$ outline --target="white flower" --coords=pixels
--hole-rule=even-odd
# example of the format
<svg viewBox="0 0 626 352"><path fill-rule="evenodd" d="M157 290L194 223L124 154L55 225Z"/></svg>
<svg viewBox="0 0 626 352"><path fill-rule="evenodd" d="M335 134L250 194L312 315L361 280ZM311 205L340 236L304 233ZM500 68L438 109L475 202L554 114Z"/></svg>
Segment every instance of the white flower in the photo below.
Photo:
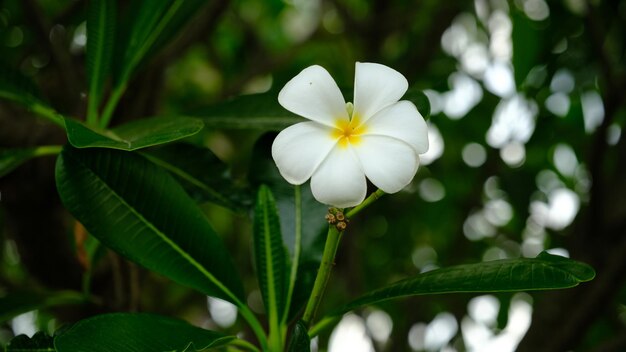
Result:
<svg viewBox="0 0 626 352"><path fill-rule="evenodd" d="M346 103L338 87L328 72L320 66L310 66L291 79L279 93L278 101L286 109L311 121L303 122L293 125L280 132L273 143L272 155L281 174L289 183L299 185L311 178L311 189L314 196L320 202L341 208L359 205L366 196L366 177L376 186L386 193L396 193L410 183L419 166L419 154L428 151L427 125L414 105L408 101L399 101L408 88L408 82L402 74L384 65L356 62L354 104Z"/></svg>

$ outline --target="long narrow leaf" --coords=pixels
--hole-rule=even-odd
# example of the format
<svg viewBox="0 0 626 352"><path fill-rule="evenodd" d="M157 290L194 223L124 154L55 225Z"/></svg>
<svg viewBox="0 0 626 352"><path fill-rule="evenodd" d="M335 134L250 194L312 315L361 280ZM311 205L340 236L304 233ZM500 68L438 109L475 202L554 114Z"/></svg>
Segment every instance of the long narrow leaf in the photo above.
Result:
<svg viewBox="0 0 626 352"><path fill-rule="evenodd" d="M169 174L139 155L110 149L75 149L67 146L57 160L56 173L57 188L62 201L68 209L85 228L105 245L126 257L156 272L163 274L180 283L194 288L208 295L218 297L242 306L243 289L232 260L222 242L195 203Z"/></svg>
<svg viewBox="0 0 626 352"><path fill-rule="evenodd" d="M199 132L203 128L203 124L201 120L187 117L155 117L133 121L109 130L88 126L77 120L66 118L65 122L67 130L68 140L73 147L80 148L109 148L130 151L166 143L174 141L191 136Z"/></svg>
<svg viewBox="0 0 626 352"><path fill-rule="evenodd" d="M101 352L123 351L128 352L161 351L201 351L225 345L235 338L231 336L224 335L218 332L198 328L180 320L152 314L115 313L102 315L80 321L54 338L54 345L58 352L74 352L78 351Z"/></svg>
<svg viewBox="0 0 626 352"><path fill-rule="evenodd" d="M544 252L535 258L501 260L443 268L420 274L416 276L366 294L352 302L335 310L331 315L339 315L359 307L402 297L418 295L466 292L501 292L558 289L573 287L579 284L594 279L595 271L589 265L566 258L553 255Z"/></svg>
<svg viewBox="0 0 626 352"><path fill-rule="evenodd" d="M261 186L258 193L254 219L254 240L255 258L258 277L262 295L271 322L277 323L282 318L285 302L287 273L286 264L286 250L283 244L279 219L274 198L269 188L265 186Z"/></svg>
<svg viewBox="0 0 626 352"><path fill-rule="evenodd" d="M116 14L116 1L104 0L90 0L88 6L87 31L87 49L86 56L89 91L87 121L94 122L97 118L98 108L102 99L105 83L110 71L115 32Z"/></svg>

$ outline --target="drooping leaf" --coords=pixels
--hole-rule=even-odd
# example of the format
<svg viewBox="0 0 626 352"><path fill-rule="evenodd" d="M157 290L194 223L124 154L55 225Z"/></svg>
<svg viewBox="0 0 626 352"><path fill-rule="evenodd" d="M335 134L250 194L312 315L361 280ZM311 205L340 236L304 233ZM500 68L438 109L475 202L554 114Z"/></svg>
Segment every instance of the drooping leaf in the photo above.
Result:
<svg viewBox="0 0 626 352"><path fill-rule="evenodd" d="M305 323L300 319L296 324L293 331L289 345L288 350L290 352L310 352L310 340Z"/></svg>
<svg viewBox="0 0 626 352"><path fill-rule="evenodd" d="M80 321L54 338L54 345L58 352L75 352L79 351L102 352L124 351L129 352L158 351L201 351L225 345L235 338L217 332L199 328L177 319L151 314L114 313L101 315Z"/></svg>
<svg viewBox="0 0 626 352"><path fill-rule="evenodd" d="M30 338L26 335L22 334L17 336L10 340L5 350L7 352L40 352L57 351L54 347L53 337L49 336L44 332L39 331Z"/></svg>
<svg viewBox="0 0 626 352"><path fill-rule="evenodd" d="M176 177L181 184L190 195L199 202L211 202L223 206L236 212L246 212L252 208L253 196L249 190L235 184L228 171L227 165L217 158L210 149L184 143L175 143L148 149L142 152L144 156L157 165L163 168Z"/></svg>
<svg viewBox="0 0 626 352"><path fill-rule="evenodd" d="M67 146L57 160L56 173L57 189L65 206L87 230L105 245L126 257L149 269L167 276L180 283L196 289L208 295L218 297L240 305L243 300L243 288L232 260L222 242L194 202L168 173L139 155L110 149L77 149Z"/></svg>
<svg viewBox="0 0 626 352"><path fill-rule="evenodd" d="M337 309L331 315L336 316L357 308L363 306L402 297L418 295L467 292L501 292L558 289L573 287L579 284L594 279L595 271L589 265L566 258L543 252L535 258L508 259L442 268L420 274L366 294L348 304Z"/></svg>
<svg viewBox="0 0 626 352"><path fill-rule="evenodd" d="M73 291L41 292L27 291L12 291L1 297L0 298L0 322L6 321L18 315L34 310L66 305L82 304L87 301L86 297L81 293Z"/></svg>
<svg viewBox="0 0 626 352"><path fill-rule="evenodd" d="M133 121L117 127L111 130L105 130L86 125L79 121L67 118L66 117L65 121L69 143L76 148L109 148L129 151L170 142L194 135L200 131L203 127L202 121L198 119L185 117L155 117Z"/></svg>
<svg viewBox="0 0 626 352"><path fill-rule="evenodd" d="M101 102L106 81L109 75L110 71L115 33L116 13L116 1L102 0L90 0L88 4L87 33L87 49L86 53L87 73L89 90L88 99L88 104L87 121L95 121L98 113L98 108Z"/></svg>
<svg viewBox="0 0 626 352"><path fill-rule="evenodd" d="M191 115L203 119L207 127L219 129L250 129L273 130L279 130L295 123L304 121L304 119L284 109L278 102L276 92L264 93L240 96L224 102L193 111Z"/></svg>
<svg viewBox="0 0 626 352"><path fill-rule="evenodd" d="M262 184L258 193L254 219L254 247L256 270L263 299L270 321L277 323L282 316L286 300L287 269L286 264L286 252L280 229L280 221L277 213L275 201L270 189Z"/></svg>

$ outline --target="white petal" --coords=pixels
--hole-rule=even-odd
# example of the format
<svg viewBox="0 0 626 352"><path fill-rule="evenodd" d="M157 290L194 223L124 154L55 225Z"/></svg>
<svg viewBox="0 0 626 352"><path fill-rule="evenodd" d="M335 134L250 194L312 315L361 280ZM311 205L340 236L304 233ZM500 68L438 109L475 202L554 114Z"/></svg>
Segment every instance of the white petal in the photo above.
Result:
<svg viewBox="0 0 626 352"><path fill-rule="evenodd" d="M346 104L342 94L334 80L324 68L317 65L306 68L288 82L279 93L278 100L281 105L288 110L298 115L330 126L334 126L335 120L340 119L349 120L346 108Z"/></svg>
<svg viewBox="0 0 626 352"><path fill-rule="evenodd" d="M406 143L392 137L368 135L362 137L362 141L354 149L360 161L366 176L371 182L386 193L394 193L399 191L409 184L415 175L419 164L419 157L413 148Z"/></svg>
<svg viewBox="0 0 626 352"><path fill-rule="evenodd" d="M310 178L313 173L326 157L336 143L336 139L331 138L331 129L328 127L315 122L303 122L291 126L280 132L272 144L272 156L282 176L291 184L301 184Z"/></svg>
<svg viewBox="0 0 626 352"><path fill-rule="evenodd" d="M413 147L417 154L424 154L429 149L428 134L428 129L423 117L412 103L408 101L400 101L380 111L367 121L365 135L382 135L392 137L403 141Z"/></svg>
<svg viewBox="0 0 626 352"><path fill-rule="evenodd" d="M389 67L380 64L370 63L362 63L356 62L354 97L354 116L358 116L363 123L383 108L398 101L408 89L408 82L402 74Z"/></svg>
<svg viewBox="0 0 626 352"><path fill-rule="evenodd" d="M311 189L315 198L322 203L341 208L355 206L359 204L364 200L367 188L365 176L361 168L359 161L350 147L342 147L338 145L330 152L325 160L314 173L311 179Z"/></svg>

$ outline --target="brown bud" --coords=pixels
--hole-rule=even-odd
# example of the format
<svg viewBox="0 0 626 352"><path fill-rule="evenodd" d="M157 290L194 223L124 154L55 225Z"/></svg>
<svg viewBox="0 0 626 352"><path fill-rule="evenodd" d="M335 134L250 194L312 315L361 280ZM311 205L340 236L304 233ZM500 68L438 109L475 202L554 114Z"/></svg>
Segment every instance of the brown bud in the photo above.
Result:
<svg viewBox="0 0 626 352"><path fill-rule="evenodd" d="M344 231L347 227L347 226L346 222L342 221L341 221L336 224L336 228L340 231Z"/></svg>
<svg viewBox="0 0 626 352"><path fill-rule="evenodd" d="M329 224L334 224L338 221L337 220L334 214L329 213L327 214L326 214L325 218Z"/></svg>
<svg viewBox="0 0 626 352"><path fill-rule="evenodd" d="M341 221L345 220L345 216L344 216L343 212L338 211L335 216L337 220Z"/></svg>

